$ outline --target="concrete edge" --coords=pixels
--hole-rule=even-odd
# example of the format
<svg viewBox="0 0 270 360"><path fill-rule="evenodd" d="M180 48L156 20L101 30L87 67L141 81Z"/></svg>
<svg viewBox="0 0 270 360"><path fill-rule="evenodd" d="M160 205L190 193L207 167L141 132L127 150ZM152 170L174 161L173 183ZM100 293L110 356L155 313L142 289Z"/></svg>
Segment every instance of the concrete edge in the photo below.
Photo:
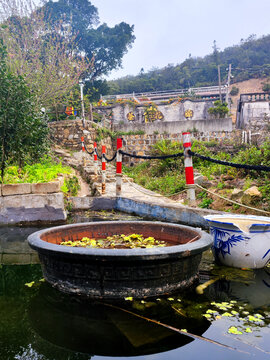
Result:
<svg viewBox="0 0 270 360"><path fill-rule="evenodd" d="M73 211L78 210L116 210L128 213L170 222L174 222L194 226L205 228L209 228L207 221L202 217L211 214L223 214L223 212L205 209L186 207L181 205L175 204L163 205L147 201L136 200L131 198L117 197L86 197L82 198L74 197L70 199L73 206Z"/></svg>

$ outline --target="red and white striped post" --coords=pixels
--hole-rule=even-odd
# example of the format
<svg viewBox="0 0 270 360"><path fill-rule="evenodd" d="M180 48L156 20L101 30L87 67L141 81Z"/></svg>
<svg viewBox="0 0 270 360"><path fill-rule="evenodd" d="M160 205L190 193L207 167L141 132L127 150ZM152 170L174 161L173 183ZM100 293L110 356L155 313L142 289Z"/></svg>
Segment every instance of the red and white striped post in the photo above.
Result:
<svg viewBox="0 0 270 360"><path fill-rule="evenodd" d="M106 190L106 161L105 157L106 151L106 146L102 146L102 194L105 194Z"/></svg>
<svg viewBox="0 0 270 360"><path fill-rule="evenodd" d="M189 132L185 132L181 135L183 136L184 156L185 175L186 179L187 195L190 205L194 204L196 199L195 194L194 172L193 169L192 156L188 154L188 151L191 150L191 137Z"/></svg>
<svg viewBox="0 0 270 360"><path fill-rule="evenodd" d="M122 140L121 138L117 138L117 147L116 166L116 196L121 196L122 180L122 154L118 152L122 147Z"/></svg>
<svg viewBox="0 0 270 360"><path fill-rule="evenodd" d="M98 164L97 149L97 144L98 143L94 142L94 173L95 177L97 177L98 171Z"/></svg>
<svg viewBox="0 0 270 360"><path fill-rule="evenodd" d="M84 138L82 135L81 140L82 149L83 159L83 165L85 168L86 164L85 151L85 147Z"/></svg>

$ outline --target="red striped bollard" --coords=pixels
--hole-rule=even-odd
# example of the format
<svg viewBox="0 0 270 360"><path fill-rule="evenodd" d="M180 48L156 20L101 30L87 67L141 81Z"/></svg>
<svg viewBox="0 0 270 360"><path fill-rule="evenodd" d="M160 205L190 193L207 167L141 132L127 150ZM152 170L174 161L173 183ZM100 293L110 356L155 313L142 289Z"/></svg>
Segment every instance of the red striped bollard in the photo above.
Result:
<svg viewBox="0 0 270 360"><path fill-rule="evenodd" d="M85 147L84 138L82 135L81 140L82 147L83 161L83 165L85 168L86 164L85 151Z"/></svg>
<svg viewBox="0 0 270 360"><path fill-rule="evenodd" d="M94 142L94 173L95 177L97 177L98 171L98 164L97 149L97 144L98 143Z"/></svg>
<svg viewBox="0 0 270 360"><path fill-rule="evenodd" d="M105 157L106 151L106 146L102 146L102 194L105 194L106 190L106 161Z"/></svg>
<svg viewBox="0 0 270 360"><path fill-rule="evenodd" d="M117 138L117 147L116 166L116 196L121 196L122 178L122 155L119 151L122 147L122 140L121 138Z"/></svg>
<svg viewBox="0 0 270 360"><path fill-rule="evenodd" d="M193 169L192 156L188 154L188 151L191 150L191 137L189 132L184 132L183 135L184 157L185 175L186 179L187 195L190 205L194 204L196 199L195 194L194 172Z"/></svg>

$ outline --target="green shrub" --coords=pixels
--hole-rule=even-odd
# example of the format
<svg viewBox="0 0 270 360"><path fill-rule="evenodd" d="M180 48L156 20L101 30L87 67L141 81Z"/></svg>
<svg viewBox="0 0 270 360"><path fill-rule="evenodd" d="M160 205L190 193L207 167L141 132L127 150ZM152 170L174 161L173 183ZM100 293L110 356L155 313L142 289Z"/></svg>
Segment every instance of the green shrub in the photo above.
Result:
<svg viewBox="0 0 270 360"><path fill-rule="evenodd" d="M239 88L235 86L232 86L232 88L230 92L231 97L232 96L234 96L238 95L239 91Z"/></svg>
<svg viewBox="0 0 270 360"><path fill-rule="evenodd" d="M218 100L214 102L214 107L210 107L208 110L208 113L212 115L214 115L215 118L224 118L228 115L229 111L228 105L225 101L223 104L220 100Z"/></svg>
<svg viewBox="0 0 270 360"><path fill-rule="evenodd" d="M77 196L78 194L79 189L80 191L80 186L78 178L76 176L72 176L64 179L64 183L62 187L61 188L62 192L63 192L67 195L73 196Z"/></svg>
<svg viewBox="0 0 270 360"><path fill-rule="evenodd" d="M198 206L201 208L209 208L209 207L213 201L213 199L208 198L204 198L200 204Z"/></svg>
<svg viewBox="0 0 270 360"><path fill-rule="evenodd" d="M38 163L31 165L26 165L20 169L18 166L10 166L6 168L4 179L4 184L25 183L35 183L48 182L53 180L58 177L59 173L64 174L69 174L72 172L71 168L64 166L60 163L55 163L50 157L45 157Z"/></svg>
<svg viewBox="0 0 270 360"><path fill-rule="evenodd" d="M262 88L263 91L269 93L270 91L270 83L265 83Z"/></svg>

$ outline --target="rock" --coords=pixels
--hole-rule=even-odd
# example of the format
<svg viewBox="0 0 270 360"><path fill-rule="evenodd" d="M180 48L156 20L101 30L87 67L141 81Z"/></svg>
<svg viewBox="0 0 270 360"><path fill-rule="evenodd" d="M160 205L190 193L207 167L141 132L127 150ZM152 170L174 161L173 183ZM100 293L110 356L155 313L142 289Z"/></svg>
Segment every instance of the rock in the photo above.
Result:
<svg viewBox="0 0 270 360"><path fill-rule="evenodd" d="M242 197L242 202L247 205L253 205L257 203L257 202L261 200L262 196L262 195L257 186L253 186L249 188L248 188L244 193Z"/></svg>
<svg viewBox="0 0 270 360"><path fill-rule="evenodd" d="M234 180L236 178L232 175L225 174L221 176L221 179L224 181L230 180Z"/></svg>
<svg viewBox="0 0 270 360"><path fill-rule="evenodd" d="M257 196L261 198L262 196L262 195L257 186L253 186L249 188L244 192L244 194L252 196Z"/></svg>
<svg viewBox="0 0 270 360"><path fill-rule="evenodd" d="M240 199L244 193L243 190L236 188L234 188L231 194L231 199Z"/></svg>
<svg viewBox="0 0 270 360"><path fill-rule="evenodd" d="M201 184L200 185L207 188L211 187L213 185L211 181L205 176L203 176L203 180Z"/></svg>
<svg viewBox="0 0 270 360"><path fill-rule="evenodd" d="M203 176L199 174L194 176L194 180L195 184L197 184L202 185L202 184L204 181L204 176Z"/></svg>

